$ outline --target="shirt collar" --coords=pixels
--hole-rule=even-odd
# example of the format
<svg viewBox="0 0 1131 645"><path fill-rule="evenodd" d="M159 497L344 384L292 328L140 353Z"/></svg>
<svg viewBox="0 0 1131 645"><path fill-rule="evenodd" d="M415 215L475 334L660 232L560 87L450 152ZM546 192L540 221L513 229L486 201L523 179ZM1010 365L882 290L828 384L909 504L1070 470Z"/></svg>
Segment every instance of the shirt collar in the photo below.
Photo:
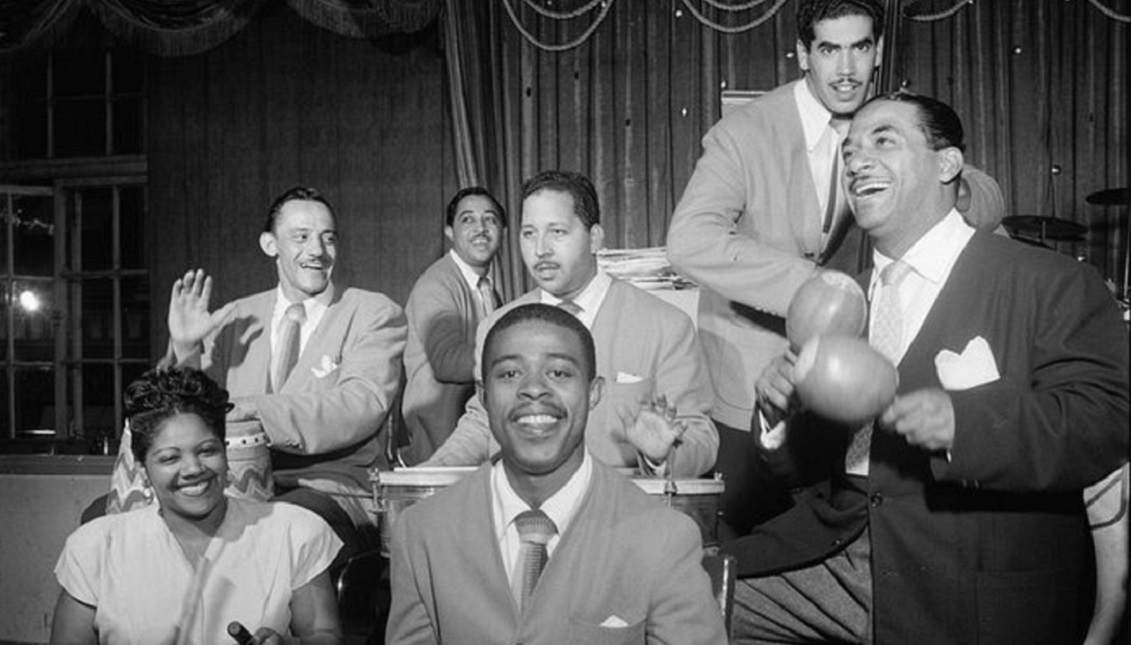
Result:
<svg viewBox="0 0 1131 645"><path fill-rule="evenodd" d="M478 285L481 278L469 264L462 259L454 249L450 249L449 254L450 258L454 261L463 277L472 290L478 289Z"/></svg>
<svg viewBox="0 0 1131 645"><path fill-rule="evenodd" d="M808 86L806 79L802 78L795 83L794 90L794 95L800 116L807 150L812 151L821 140L825 130L829 126L832 113L818 100L814 97Z"/></svg>
<svg viewBox="0 0 1131 645"><path fill-rule="evenodd" d="M974 233L974 229L968 225L958 212L952 208L950 212L917 241L912 246L901 259L911 267L914 272L922 278L938 285L945 279L962 251ZM895 260L874 250L873 259L875 268L870 281L870 292L878 280L880 272Z"/></svg>
<svg viewBox="0 0 1131 645"><path fill-rule="evenodd" d="M571 299L574 303L581 307L582 311L579 318L585 322L587 327L591 326L592 322L604 299L611 285L612 278L598 266L596 274L577 297ZM541 290L541 302L547 304L556 306L564 300L544 290Z"/></svg>
<svg viewBox="0 0 1131 645"><path fill-rule="evenodd" d="M592 459L587 449L583 449L584 454L581 466L560 489L543 502L540 508L555 524L558 536L563 535L575 515L589 487L592 476ZM515 492L505 474L503 462L500 458L492 467L492 483L494 502L501 513L496 516L501 518L501 523L495 527L497 541L501 540L504 534L519 514L530 509L529 505Z"/></svg>
<svg viewBox="0 0 1131 645"><path fill-rule="evenodd" d="M334 284L330 282L325 290L315 296L307 298L302 302L308 322L321 316L325 311L332 300L335 288ZM280 283L277 287L275 304L273 315L273 320L281 320L291 303L286 297Z"/></svg>

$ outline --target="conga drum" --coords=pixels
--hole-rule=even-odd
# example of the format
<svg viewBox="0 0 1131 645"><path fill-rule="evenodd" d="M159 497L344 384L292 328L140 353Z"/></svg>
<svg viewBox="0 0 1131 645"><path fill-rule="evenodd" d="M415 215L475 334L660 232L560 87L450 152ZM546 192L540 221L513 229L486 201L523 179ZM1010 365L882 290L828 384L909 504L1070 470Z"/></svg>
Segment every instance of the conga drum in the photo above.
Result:
<svg viewBox="0 0 1131 645"><path fill-rule="evenodd" d="M659 498L668 506L689 516L700 528L703 546L708 547L718 545L718 533L717 528L724 482L720 479L663 479L633 478L632 481L645 492Z"/></svg>
<svg viewBox="0 0 1131 645"><path fill-rule="evenodd" d="M268 438L258 420L227 422L225 444L229 470L229 482L225 492L230 497L264 501L272 499L274 494L272 466Z"/></svg>
<svg viewBox="0 0 1131 645"><path fill-rule="evenodd" d="M464 476L475 471L478 467L436 467L432 468L408 468L389 471L372 470L369 475L373 490L373 495L379 517L381 549L382 556L389 557L392 528L403 511L413 504L460 480Z"/></svg>

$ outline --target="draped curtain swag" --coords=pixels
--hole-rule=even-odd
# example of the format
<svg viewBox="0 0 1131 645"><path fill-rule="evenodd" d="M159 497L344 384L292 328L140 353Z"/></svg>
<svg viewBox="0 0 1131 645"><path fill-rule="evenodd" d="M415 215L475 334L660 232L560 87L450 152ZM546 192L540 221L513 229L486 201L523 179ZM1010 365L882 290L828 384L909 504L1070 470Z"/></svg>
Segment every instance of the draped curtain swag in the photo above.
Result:
<svg viewBox="0 0 1131 645"><path fill-rule="evenodd" d="M44 40L50 42L66 33L80 9L86 8L96 15L106 30L125 43L147 52L162 56L183 56L197 54L216 47L243 29L267 0L35 0L0 0L0 53L16 51ZM442 0L285 0L287 5L306 20L339 35L354 38L375 38L398 32L411 33L424 28L439 15Z"/></svg>

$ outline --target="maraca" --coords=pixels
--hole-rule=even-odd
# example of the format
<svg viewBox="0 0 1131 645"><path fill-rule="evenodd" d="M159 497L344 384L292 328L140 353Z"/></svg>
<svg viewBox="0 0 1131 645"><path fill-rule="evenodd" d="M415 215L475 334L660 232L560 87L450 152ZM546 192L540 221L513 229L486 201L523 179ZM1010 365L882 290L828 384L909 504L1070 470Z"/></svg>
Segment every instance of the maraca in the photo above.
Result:
<svg viewBox="0 0 1131 645"><path fill-rule="evenodd" d="M819 336L842 336L859 337L865 329L868 308L863 290L849 275L836 271L826 270L818 273L802 284L790 302L786 318L786 332L792 349L796 352L810 339Z"/></svg>
<svg viewBox="0 0 1131 645"><path fill-rule="evenodd" d="M898 374L892 363L862 339L844 336L819 336L810 339L802 348L794 368L797 395L803 405L820 416L836 422L857 426L874 418L893 400L898 383Z"/></svg>

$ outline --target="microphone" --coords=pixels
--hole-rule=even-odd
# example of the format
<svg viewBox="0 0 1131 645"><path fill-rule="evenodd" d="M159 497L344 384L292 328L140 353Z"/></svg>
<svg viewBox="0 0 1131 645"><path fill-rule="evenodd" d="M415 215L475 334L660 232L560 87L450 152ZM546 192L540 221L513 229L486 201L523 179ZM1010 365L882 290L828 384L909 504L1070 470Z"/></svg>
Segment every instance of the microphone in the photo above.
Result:
<svg viewBox="0 0 1131 645"><path fill-rule="evenodd" d="M233 621L228 624L227 629L228 634L233 638L238 645L250 645L252 642L252 634L238 621Z"/></svg>

